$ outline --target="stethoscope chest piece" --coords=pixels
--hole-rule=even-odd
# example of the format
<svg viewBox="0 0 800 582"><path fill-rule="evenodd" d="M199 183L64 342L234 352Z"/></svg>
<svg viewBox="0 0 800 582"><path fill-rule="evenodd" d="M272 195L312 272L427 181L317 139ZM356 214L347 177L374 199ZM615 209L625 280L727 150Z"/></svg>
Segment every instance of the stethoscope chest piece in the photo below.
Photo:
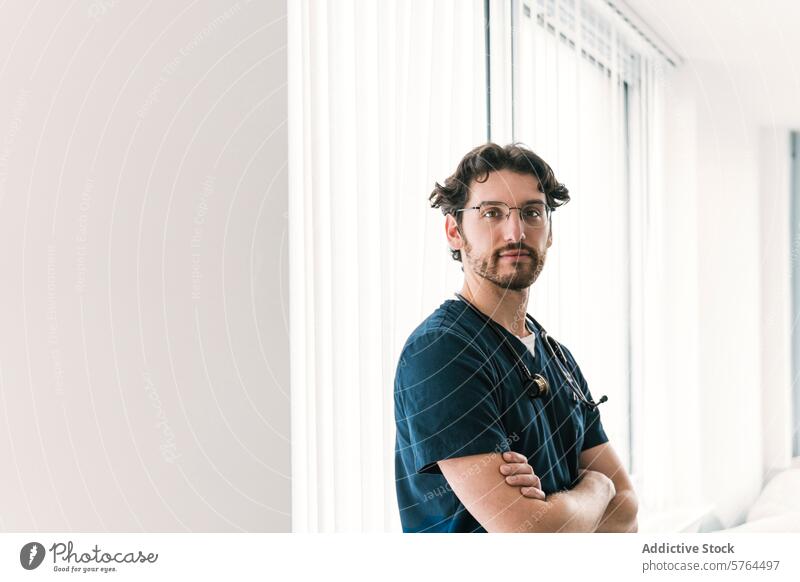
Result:
<svg viewBox="0 0 800 582"><path fill-rule="evenodd" d="M549 383L545 377L537 373L530 379L528 387L528 395L533 399L546 396L549 392L550 388Z"/></svg>

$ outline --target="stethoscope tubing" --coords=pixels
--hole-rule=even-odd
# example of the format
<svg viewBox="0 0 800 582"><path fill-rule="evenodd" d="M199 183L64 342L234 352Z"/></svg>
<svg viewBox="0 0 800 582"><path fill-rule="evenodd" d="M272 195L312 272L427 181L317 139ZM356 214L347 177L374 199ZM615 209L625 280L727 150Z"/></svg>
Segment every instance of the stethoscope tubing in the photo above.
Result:
<svg viewBox="0 0 800 582"><path fill-rule="evenodd" d="M570 387L573 394L573 400L582 403L593 410L608 399L605 395L597 402L587 399L579 388L575 379L568 369L568 361L559 343L553 338L546 331L531 315L526 313L526 318L533 326L532 332L537 328L541 330L540 336L551 359L555 361L560 373ZM482 312L469 301L464 298L460 293L455 293L456 297L467 305L474 312L481 317L500 339L502 343L507 344L507 339L496 326L500 326L493 319ZM536 379L539 375L532 375L514 347L507 345L514 352L515 360L523 369L529 383L538 383ZM548 389L536 391L534 398L542 396ZM547 379L541 378L545 383Z"/></svg>

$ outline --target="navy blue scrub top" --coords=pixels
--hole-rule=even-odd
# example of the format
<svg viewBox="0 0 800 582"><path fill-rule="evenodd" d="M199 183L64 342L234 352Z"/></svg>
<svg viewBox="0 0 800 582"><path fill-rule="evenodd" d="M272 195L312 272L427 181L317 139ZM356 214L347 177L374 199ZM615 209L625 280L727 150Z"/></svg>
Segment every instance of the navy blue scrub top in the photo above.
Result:
<svg viewBox="0 0 800 582"><path fill-rule="evenodd" d="M442 475L437 462L445 459L510 450L525 454L547 494L572 488L576 482L580 452L608 441L598 412L574 400L569 386L541 341L540 329L536 327L535 357L517 337L498 325L496 329L506 337L532 374L541 373L550 383L550 394L534 400L523 389L525 375L508 345L501 344L499 336L463 301L447 300L408 337L396 369L394 396L396 431L395 464L396 487L402 525L404 532L485 532L484 528L465 508ZM587 399L592 397L585 379L569 350L562 345L570 370Z"/></svg>

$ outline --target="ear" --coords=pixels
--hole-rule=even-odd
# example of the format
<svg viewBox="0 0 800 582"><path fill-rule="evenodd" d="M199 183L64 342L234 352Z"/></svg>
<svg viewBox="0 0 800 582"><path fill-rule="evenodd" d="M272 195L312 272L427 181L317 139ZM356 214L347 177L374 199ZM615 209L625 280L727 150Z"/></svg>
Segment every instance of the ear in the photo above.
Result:
<svg viewBox="0 0 800 582"><path fill-rule="evenodd" d="M451 249L456 250L461 250L463 246L463 241L458 224L452 214L446 214L445 229L448 242Z"/></svg>
<svg viewBox="0 0 800 582"><path fill-rule="evenodd" d="M551 247L553 239L552 232L552 222L550 222L548 226L548 230L549 230L547 242L546 247L549 248Z"/></svg>

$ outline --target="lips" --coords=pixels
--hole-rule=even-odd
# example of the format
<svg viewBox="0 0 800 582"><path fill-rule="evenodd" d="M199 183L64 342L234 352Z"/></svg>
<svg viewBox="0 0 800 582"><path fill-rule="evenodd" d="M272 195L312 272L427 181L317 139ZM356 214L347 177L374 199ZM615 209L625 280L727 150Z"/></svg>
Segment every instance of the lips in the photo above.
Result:
<svg viewBox="0 0 800 582"><path fill-rule="evenodd" d="M500 257L509 257L513 258L526 257L530 257L531 255L530 253L526 252L505 252L500 254Z"/></svg>

